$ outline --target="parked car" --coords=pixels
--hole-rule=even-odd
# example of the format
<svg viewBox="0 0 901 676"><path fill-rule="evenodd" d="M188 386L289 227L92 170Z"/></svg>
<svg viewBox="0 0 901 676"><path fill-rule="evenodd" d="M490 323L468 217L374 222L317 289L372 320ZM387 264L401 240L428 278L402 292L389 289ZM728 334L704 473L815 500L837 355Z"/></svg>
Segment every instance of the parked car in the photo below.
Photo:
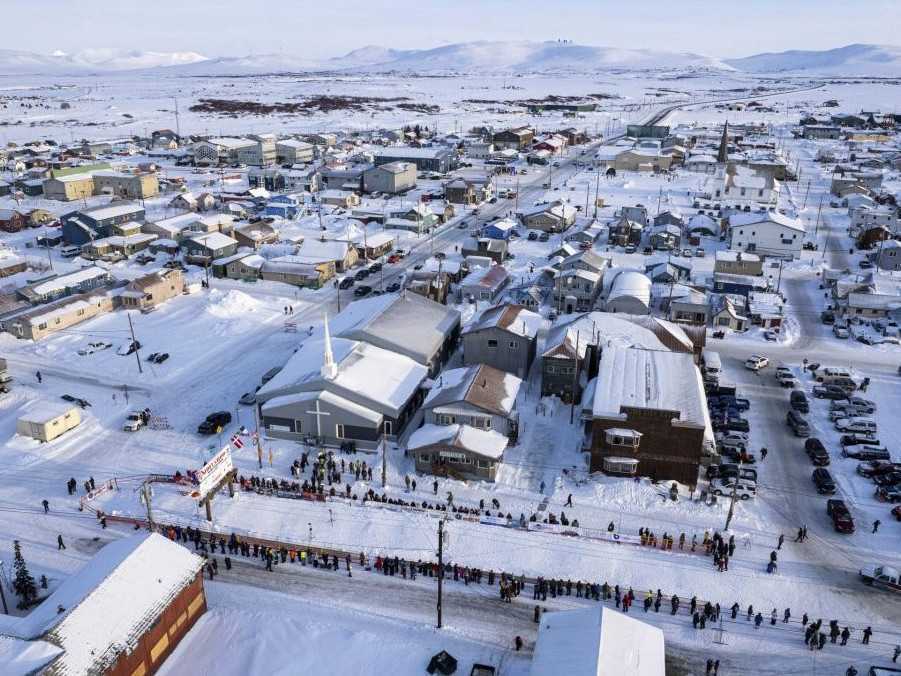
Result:
<svg viewBox="0 0 901 676"><path fill-rule="evenodd" d="M850 335L848 328L841 326L837 325L833 325L833 332L836 338L843 339L848 339Z"/></svg>
<svg viewBox="0 0 901 676"><path fill-rule="evenodd" d="M896 503L901 502L901 488L897 485L890 486L881 486L877 489L875 494L878 499L885 502Z"/></svg>
<svg viewBox="0 0 901 676"><path fill-rule="evenodd" d="M828 470L822 467L817 467L812 474L812 479L818 493L825 495L831 495L835 493L836 489L835 483Z"/></svg>
<svg viewBox="0 0 901 676"><path fill-rule="evenodd" d="M872 413L874 411L863 408L849 407L830 411L829 416L830 421L834 422L840 419L845 418L861 417Z"/></svg>
<svg viewBox="0 0 901 676"><path fill-rule="evenodd" d="M833 312L828 310L824 310L820 315L821 321L825 324L833 324L835 320L835 316Z"/></svg>
<svg viewBox="0 0 901 676"><path fill-rule="evenodd" d="M354 295L358 297L363 297L370 294L372 291L372 287L365 285L357 286L354 291Z"/></svg>
<svg viewBox="0 0 901 676"><path fill-rule="evenodd" d="M819 438L811 437L806 440L804 445L804 449L808 454L814 451L818 451L827 452L825 447Z"/></svg>
<svg viewBox="0 0 901 676"><path fill-rule="evenodd" d="M220 433L227 424L231 423L231 414L227 411L220 411L209 414L206 418L198 427L198 433L208 435Z"/></svg>
<svg viewBox="0 0 901 676"><path fill-rule="evenodd" d="M889 461L891 456L887 448L875 446L865 446L860 446L844 447L842 451L842 456L862 460L878 460Z"/></svg>
<svg viewBox="0 0 901 676"><path fill-rule="evenodd" d="M370 273L371 274L376 273L382 270L383 266L381 262L376 262L372 264L371 264L368 269Z"/></svg>
<svg viewBox="0 0 901 676"><path fill-rule="evenodd" d="M342 290L350 289L354 286L355 282L355 278L347 276L343 278L339 283L338 287Z"/></svg>
<svg viewBox="0 0 901 676"><path fill-rule="evenodd" d="M780 386L784 388L797 388L800 384L796 377L790 373L786 374L777 374L776 379Z"/></svg>
<svg viewBox="0 0 901 676"><path fill-rule="evenodd" d="M845 390L835 385L818 385L813 387L812 392L815 398L838 400L847 399L848 394Z"/></svg>
<svg viewBox="0 0 901 676"><path fill-rule="evenodd" d="M840 444L844 447L850 447L860 445L870 445L877 446L881 443L875 434L847 434L840 437Z"/></svg>
<svg viewBox="0 0 901 676"><path fill-rule="evenodd" d="M243 405L252 405L256 403L256 392L247 392L242 395L239 400L239 403Z"/></svg>
<svg viewBox="0 0 901 676"><path fill-rule="evenodd" d="M755 354L746 359L745 364L745 368L754 371L758 371L767 367L769 363L769 359L767 357Z"/></svg>
<svg viewBox="0 0 901 676"><path fill-rule="evenodd" d="M851 417L847 418L841 418L834 421L835 428L840 432L861 433L877 433L877 425L874 419L862 417Z"/></svg>
<svg viewBox="0 0 901 676"><path fill-rule="evenodd" d="M389 284L386 288L386 292L391 293L393 293L399 291L401 287L401 283L396 282Z"/></svg>
<svg viewBox="0 0 901 676"><path fill-rule="evenodd" d="M893 470L893 471L882 473L876 476L872 477L873 482L878 486L883 487L892 487L901 485L901 470Z"/></svg>
<svg viewBox="0 0 901 676"><path fill-rule="evenodd" d="M727 448L739 452L745 451L747 448L747 439L736 438L728 436L717 440L717 450L722 453L723 450Z"/></svg>
<svg viewBox="0 0 901 676"><path fill-rule="evenodd" d="M801 390L794 390L790 396L790 407L794 410L800 413L809 413L809 403L806 394Z"/></svg>
<svg viewBox="0 0 901 676"><path fill-rule="evenodd" d="M901 470L901 463L895 463L887 461L874 460L870 461L862 462L857 465L856 472L860 475L869 478L880 474L897 470Z"/></svg>
<svg viewBox="0 0 901 676"><path fill-rule="evenodd" d="M795 436L802 437L808 437L810 434L810 427L806 419L796 410L793 409L788 411L786 418L787 425L794 431Z"/></svg>
<svg viewBox="0 0 901 676"><path fill-rule="evenodd" d="M757 488L756 483L736 478L725 478L719 477L711 480L711 490L713 494L719 496L730 495L734 492L739 499L746 500L756 496Z"/></svg>
<svg viewBox="0 0 901 676"><path fill-rule="evenodd" d="M708 405L715 407L719 405L727 405L735 408L740 411L748 410L750 407L750 401L745 398L740 398L733 395L716 395L708 398Z"/></svg>
<svg viewBox="0 0 901 676"><path fill-rule="evenodd" d="M123 427L123 431L136 432L139 430L145 425L146 413L142 411L132 411L127 414Z"/></svg>
<svg viewBox="0 0 901 676"><path fill-rule="evenodd" d="M832 520L834 528L837 532L848 534L853 533L855 529L854 523L851 514L843 500L837 499L829 499L826 504L827 514Z"/></svg>

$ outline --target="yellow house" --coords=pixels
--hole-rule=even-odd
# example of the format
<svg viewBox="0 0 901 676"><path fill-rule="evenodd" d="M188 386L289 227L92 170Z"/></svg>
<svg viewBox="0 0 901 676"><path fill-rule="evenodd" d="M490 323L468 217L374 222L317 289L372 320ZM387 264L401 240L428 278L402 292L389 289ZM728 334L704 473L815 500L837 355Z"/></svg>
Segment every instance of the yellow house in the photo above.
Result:
<svg viewBox="0 0 901 676"><path fill-rule="evenodd" d="M17 421L16 430L18 434L43 442L51 441L79 425L81 421L79 408L67 403L45 402L38 402L22 414Z"/></svg>

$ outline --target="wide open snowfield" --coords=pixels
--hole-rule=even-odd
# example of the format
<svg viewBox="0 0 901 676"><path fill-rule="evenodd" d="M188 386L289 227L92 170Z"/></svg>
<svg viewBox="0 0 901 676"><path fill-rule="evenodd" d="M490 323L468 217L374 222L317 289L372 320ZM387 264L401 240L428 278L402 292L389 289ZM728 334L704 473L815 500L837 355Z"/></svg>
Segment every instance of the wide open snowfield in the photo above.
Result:
<svg viewBox="0 0 901 676"><path fill-rule="evenodd" d="M21 142L47 136L70 142L70 137L115 138L147 133L158 128L175 128L174 99L178 98L181 133L213 135L236 135L248 133L305 133L336 128L359 130L417 124L464 132L474 125L537 124L539 128L586 127L604 131L611 120L625 118L623 106L652 102L747 95L757 85L768 90L804 87L821 81L802 78L759 79L751 75L731 73L701 73L605 72L594 75L559 75L415 77L390 75L203 77L127 74L57 77L17 76L0 77L0 95L10 97L9 107L0 115L0 142ZM311 115L219 116L190 112L189 107L204 97L265 102L293 102L305 96L338 96L407 97L410 103L439 105L441 111L436 115L400 110L390 103L379 103L360 112L344 110ZM888 99L901 98L899 88L881 84L833 82L814 93L800 93L776 104L783 109L816 105L834 97L854 109L862 106L892 108ZM534 116L521 107L510 107L498 102L543 98L550 94L563 96L612 95L620 98L602 100L600 110L571 119L553 111ZM18 96L36 96L44 108L19 108ZM672 120L700 119L696 113L677 113ZM732 113L735 122L742 121L743 113Z"/></svg>

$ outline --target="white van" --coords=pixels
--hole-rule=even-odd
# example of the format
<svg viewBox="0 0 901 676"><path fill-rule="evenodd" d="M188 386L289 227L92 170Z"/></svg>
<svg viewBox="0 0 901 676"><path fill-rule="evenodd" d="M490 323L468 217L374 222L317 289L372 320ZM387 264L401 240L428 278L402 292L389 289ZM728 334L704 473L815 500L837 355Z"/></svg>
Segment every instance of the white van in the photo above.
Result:
<svg viewBox="0 0 901 676"><path fill-rule="evenodd" d="M703 375L718 376L722 369L722 365L720 356L717 352L709 350L703 350L703 362L704 360Z"/></svg>
<svg viewBox="0 0 901 676"><path fill-rule="evenodd" d="M820 367L815 373L815 378L819 383L828 384L834 384L837 380L842 379L854 380L854 375L851 370L841 367Z"/></svg>
<svg viewBox="0 0 901 676"><path fill-rule="evenodd" d="M72 258L78 256L81 252L81 246L71 245L60 248L60 255L65 258Z"/></svg>
<svg viewBox="0 0 901 676"><path fill-rule="evenodd" d="M875 421L869 418L853 417L841 418L834 421L835 428L839 431L847 433L864 434L868 433L873 434L877 433L878 429Z"/></svg>

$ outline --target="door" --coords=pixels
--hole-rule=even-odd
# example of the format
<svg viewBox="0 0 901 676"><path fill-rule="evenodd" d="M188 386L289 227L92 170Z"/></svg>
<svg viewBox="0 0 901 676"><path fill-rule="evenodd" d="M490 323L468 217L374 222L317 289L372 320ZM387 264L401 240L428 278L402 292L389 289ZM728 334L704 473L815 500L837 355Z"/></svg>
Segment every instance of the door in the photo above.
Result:
<svg viewBox="0 0 901 676"><path fill-rule="evenodd" d="M336 424L335 428L335 432L336 438L340 439L344 439L345 438L344 433L344 425L340 424Z"/></svg>

